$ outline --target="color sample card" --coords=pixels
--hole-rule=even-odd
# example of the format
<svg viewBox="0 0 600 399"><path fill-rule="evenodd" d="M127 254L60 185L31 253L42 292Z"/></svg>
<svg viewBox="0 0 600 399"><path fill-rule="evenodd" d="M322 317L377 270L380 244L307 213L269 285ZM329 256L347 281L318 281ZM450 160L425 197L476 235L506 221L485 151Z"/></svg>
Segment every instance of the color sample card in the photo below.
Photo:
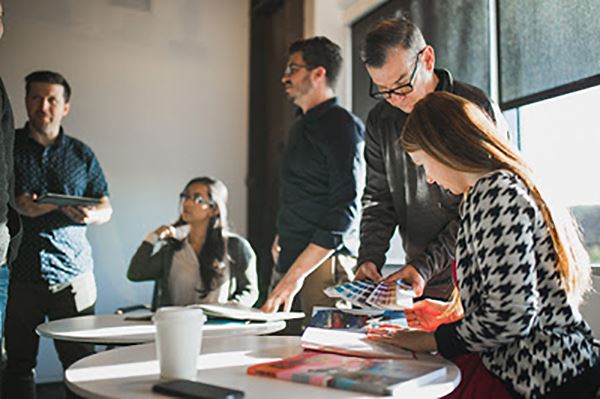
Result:
<svg viewBox="0 0 600 399"><path fill-rule="evenodd" d="M330 297L338 297L346 300L361 307L369 307L367 300L370 295L376 286L376 283L368 280L359 280L332 287L329 287L323 292Z"/></svg>
<svg viewBox="0 0 600 399"><path fill-rule="evenodd" d="M360 307L373 307L381 309L403 309L412 305L412 300L415 296L413 291L404 283L400 281L389 284L383 283L378 283L368 280L359 280L350 282L340 285L327 288L324 292L330 297L335 297L344 299Z"/></svg>

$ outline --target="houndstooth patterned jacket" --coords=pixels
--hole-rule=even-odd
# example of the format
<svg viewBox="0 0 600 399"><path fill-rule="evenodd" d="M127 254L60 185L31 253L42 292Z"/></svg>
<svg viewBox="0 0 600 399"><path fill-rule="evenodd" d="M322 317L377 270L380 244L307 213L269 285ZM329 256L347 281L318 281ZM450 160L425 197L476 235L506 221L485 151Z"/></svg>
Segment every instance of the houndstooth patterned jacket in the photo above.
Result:
<svg viewBox="0 0 600 399"><path fill-rule="evenodd" d="M457 277L461 300L465 311L464 318L456 322L440 326L435 334L439 352L449 358L465 353L479 353L484 364L491 372L510 385L518 393L529 398L539 398L595 364L598 358L593 349L593 337L591 329L582 318L576 306L570 304L555 266L556 257L546 223L530 192L519 178L510 172L504 170L493 172L479 179L461 205L461 224L457 239Z"/></svg>

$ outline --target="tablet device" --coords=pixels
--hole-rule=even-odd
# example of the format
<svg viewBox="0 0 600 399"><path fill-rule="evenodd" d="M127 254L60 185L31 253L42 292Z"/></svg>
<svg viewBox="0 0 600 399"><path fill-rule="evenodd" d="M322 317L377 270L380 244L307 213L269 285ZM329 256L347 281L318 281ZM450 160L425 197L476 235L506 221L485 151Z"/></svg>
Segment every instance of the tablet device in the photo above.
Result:
<svg viewBox="0 0 600 399"><path fill-rule="evenodd" d="M51 193L47 193L39 197L36 202L40 203L44 203L53 204L59 206L92 206L97 205L101 203L100 199L95 198L75 196L60 194Z"/></svg>
<svg viewBox="0 0 600 399"><path fill-rule="evenodd" d="M244 399L244 392L237 390L209 384L187 380L174 380L168 382L160 383L153 385L153 391L160 393L183 398L208 399Z"/></svg>

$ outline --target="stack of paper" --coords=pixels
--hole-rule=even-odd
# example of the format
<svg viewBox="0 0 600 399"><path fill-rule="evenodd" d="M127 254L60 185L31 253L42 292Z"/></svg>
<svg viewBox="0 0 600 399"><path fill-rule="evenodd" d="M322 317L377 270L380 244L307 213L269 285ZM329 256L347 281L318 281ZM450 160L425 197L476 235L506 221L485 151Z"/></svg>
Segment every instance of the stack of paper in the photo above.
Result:
<svg viewBox="0 0 600 399"><path fill-rule="evenodd" d="M412 306L415 295L411 287L399 281L389 284L383 282L378 283L368 280L359 280L346 283L341 285L329 287L324 290L325 294L330 297L343 299L364 308L371 307L382 309L400 310Z"/></svg>

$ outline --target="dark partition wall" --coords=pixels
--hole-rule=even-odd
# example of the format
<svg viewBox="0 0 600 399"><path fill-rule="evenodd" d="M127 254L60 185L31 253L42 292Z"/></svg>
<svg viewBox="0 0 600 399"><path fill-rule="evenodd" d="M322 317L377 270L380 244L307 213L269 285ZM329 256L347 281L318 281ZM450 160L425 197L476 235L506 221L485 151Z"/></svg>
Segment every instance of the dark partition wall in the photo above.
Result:
<svg viewBox="0 0 600 399"><path fill-rule="evenodd" d="M436 65L450 70L456 79L469 83L481 88L489 94L490 84L490 45L488 0L454 0L450 1L434 0L392 0L358 21L352 27L352 57L353 111L365 121L369 109L375 104L368 96L369 79L367 73L359 58L361 42L369 28L381 18L394 16L398 10L404 11L421 29L427 42L434 47L436 54Z"/></svg>
<svg viewBox="0 0 600 399"><path fill-rule="evenodd" d="M303 37L303 0L252 0L251 34L249 138L248 191L248 237L258 256L259 281L262 295L266 293L272 265L270 253L270 248L275 232L275 224L278 202L279 173L281 153L288 130L294 118L294 107L287 100L280 81L287 59L287 49L290 43Z"/></svg>
<svg viewBox="0 0 600 399"><path fill-rule="evenodd" d="M600 84L600 0L498 0L500 71L500 98L502 108L511 108L580 89Z"/></svg>

